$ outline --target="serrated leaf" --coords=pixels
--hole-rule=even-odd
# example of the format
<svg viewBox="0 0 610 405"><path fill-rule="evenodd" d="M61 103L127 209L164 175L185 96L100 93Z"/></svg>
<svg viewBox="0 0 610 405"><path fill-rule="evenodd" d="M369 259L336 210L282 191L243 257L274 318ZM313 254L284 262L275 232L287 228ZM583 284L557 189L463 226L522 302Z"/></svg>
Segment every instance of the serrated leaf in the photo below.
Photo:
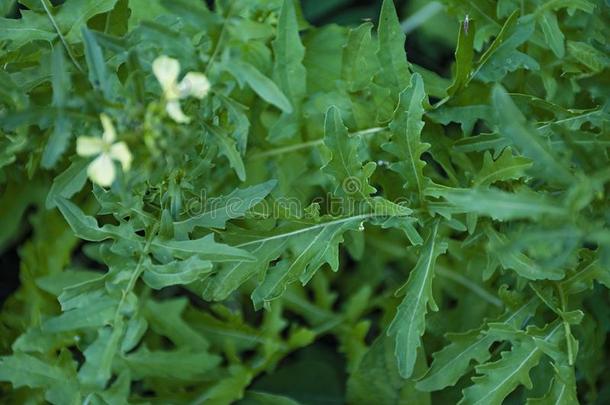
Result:
<svg viewBox="0 0 610 405"><path fill-rule="evenodd" d="M460 378L466 374L473 360L480 364L486 362L491 356L489 349L496 339L492 336L484 333L483 327L460 334L450 334L446 337L452 342L439 351L433 354L434 359L430 368L423 378L417 382L416 388L423 391L437 391L455 384ZM521 306L507 312L500 318L494 322L512 326L516 328L520 328L524 321L533 315L539 304L538 298L532 298Z"/></svg>
<svg viewBox="0 0 610 405"><path fill-rule="evenodd" d="M584 42L568 41L568 52L574 59L588 68L593 72L599 72L610 66L610 58L589 44Z"/></svg>
<svg viewBox="0 0 610 405"><path fill-rule="evenodd" d="M212 269L212 263L197 256L191 256L189 259L174 261L164 264L159 265L145 262L142 277L143 281L150 287L154 289L159 289L174 285L184 285L189 284L201 279L210 273Z"/></svg>
<svg viewBox="0 0 610 405"><path fill-rule="evenodd" d="M427 100L423 85L423 80L419 74L413 74L410 86L400 94L400 100L390 127L392 134L391 142L383 145L383 149L392 154L398 161L391 164L390 168L398 173L407 182L404 186L407 191L414 193L419 201L423 201L425 189L427 182L422 171L426 163L421 160L421 155L429 149L429 144L421 142L421 132L424 126L423 118L424 110L424 104Z"/></svg>
<svg viewBox="0 0 610 405"><path fill-rule="evenodd" d="M388 329L388 335L395 335L396 348L395 353L398 363L400 375L404 378L409 378L413 373L418 349L421 345L421 337L425 331L425 318L429 307L434 311L438 310L432 294L432 282L434 278L435 263L439 256L445 253L447 246L438 235L439 225L438 220L433 226L422 248L421 254L406 283L399 291L404 292L405 297L399 306L397 312Z"/></svg>
<svg viewBox="0 0 610 405"><path fill-rule="evenodd" d="M470 136L470 137L461 139L454 144L453 149L457 152L482 152L490 149L494 150L494 156L499 155L502 150L511 144L511 141L497 134L480 134L482 135Z"/></svg>
<svg viewBox="0 0 610 405"><path fill-rule="evenodd" d="M182 234L189 233L194 229L198 227L209 228L225 228L227 221L233 219L242 217L247 211L261 201L275 188L277 181L271 180L261 184L241 189L236 189L228 195L210 199L202 202L204 212L184 220L173 222L175 233Z"/></svg>
<svg viewBox="0 0 610 405"><path fill-rule="evenodd" d="M305 53L305 51L299 36L299 30L293 1L288 0L284 0L280 12L277 31L277 36L273 42L273 48L275 56L274 77L280 88L292 103L298 104L306 91L306 71L302 64Z"/></svg>
<svg viewBox="0 0 610 405"><path fill-rule="evenodd" d="M217 272L205 280L202 294L205 299L213 301L220 301L225 299L241 285L251 278L264 272L268 268L268 263L277 258L285 248L286 239L280 238L278 241L270 240L262 242L258 244L252 244L248 251L252 253L256 259L254 262L238 262L227 264L221 264Z"/></svg>
<svg viewBox="0 0 610 405"><path fill-rule="evenodd" d="M54 208L57 204L56 199L62 197L60 198L68 199L81 190L85 184L87 179L86 167L88 162L83 160L79 160L74 162L63 172L56 177L55 178L47 195L45 206L48 209Z"/></svg>
<svg viewBox="0 0 610 405"><path fill-rule="evenodd" d="M273 42L274 60L273 78L292 105L293 113L284 113L271 129L269 135L269 140L274 142L293 137L298 131L300 118L299 113L302 101L307 90L307 72L303 64L305 51L299 35L299 31L294 4L292 0L284 0L280 11L276 37Z"/></svg>
<svg viewBox="0 0 610 405"><path fill-rule="evenodd" d="M478 105L474 105L446 107L431 111L427 115L435 121L445 125L454 122L460 123L463 132L466 136L471 134L477 121L482 120L488 120L493 113L493 109L487 105ZM463 141L467 141L472 140L473 137L463 139Z"/></svg>
<svg viewBox="0 0 610 405"><path fill-rule="evenodd" d="M365 199L376 190L369 183L369 178L375 168L375 163L369 163L364 166L358 155L361 142L360 137L349 136L347 129L342 121L340 111L334 106L327 110L325 120L325 128L324 143L331 152L331 160L321 169L326 173L330 175L335 181L335 194L339 196L346 196L358 199Z"/></svg>
<svg viewBox="0 0 610 405"><path fill-rule="evenodd" d="M79 371L79 380L82 384L96 387L103 388L111 376L114 357L117 353L119 346L119 341L123 333L123 327L106 327L99 329L97 339L91 344L87 348L84 352L85 360Z"/></svg>
<svg viewBox="0 0 610 405"><path fill-rule="evenodd" d="M565 38L559 26L556 15L554 13L546 11L541 14L538 18L538 22L541 27L543 33L546 41L552 50L558 58L563 58L565 51L565 46L564 42Z"/></svg>
<svg viewBox="0 0 610 405"><path fill-rule="evenodd" d="M342 77L348 84L350 91L357 91L365 88L372 80L379 67L379 63L377 59L375 44L372 39L371 32L373 25L370 23L363 23L358 27L349 31L347 42L343 50L343 54Z"/></svg>
<svg viewBox="0 0 610 405"><path fill-rule="evenodd" d="M483 166L480 172L473 178L473 187L483 187L488 186L498 181L502 181L518 179L524 175L525 171L531 167L533 163L529 159L514 155L511 148L506 148L498 158L493 161L491 154L487 151L483 156Z"/></svg>
<svg viewBox="0 0 610 405"><path fill-rule="evenodd" d="M57 196L55 199L55 203L74 232L75 236L90 241L98 242L109 238L118 239L128 239L136 243L138 238L129 228L129 226L118 226L107 224L100 228L95 218L87 215L76 205L63 197Z"/></svg>
<svg viewBox="0 0 610 405"><path fill-rule="evenodd" d="M566 209L558 204L550 198L546 196L529 192L510 193L494 188L484 189L480 188L466 189L435 187L429 189L427 194L434 197L443 197L459 212L488 216L494 219L502 221L523 218L531 218L536 219L545 216L565 217L568 213Z"/></svg>
<svg viewBox="0 0 610 405"><path fill-rule="evenodd" d="M511 141L523 154L534 162L533 168L536 172L547 179L564 183L572 181L572 174L558 160L554 155L553 151L543 142L539 133L528 125L524 116L515 105L506 91L499 85L495 85L493 92L493 104L498 117L498 121L499 131L501 135Z"/></svg>
<svg viewBox="0 0 610 405"><path fill-rule="evenodd" d="M0 18L0 25L4 28L0 34L0 40L7 40L11 41L9 49L14 50L34 41L40 40L47 42L51 42L56 38L58 33L53 23L56 24L68 43L74 43L80 41L80 29L89 19L98 14L112 10L117 0L102 0L92 3L88 0L71 0L69 5L62 5L52 8L48 6L50 15L29 10L23 10L21 19Z"/></svg>
<svg viewBox="0 0 610 405"><path fill-rule="evenodd" d="M64 307L64 312L58 316L47 320L42 325L43 331L53 333L83 329L100 327L111 322L115 318L118 303L119 302L106 296L101 296L98 294L91 294L82 298L75 309Z"/></svg>
<svg viewBox="0 0 610 405"><path fill-rule="evenodd" d="M44 388L48 391L45 396L47 400L54 404L59 405L63 403L75 403L81 401L81 396L78 389L78 385L73 375L59 364L49 364L34 356L22 353L16 353L10 356L5 356L0 358L0 381L10 381L16 389L25 386L35 388Z"/></svg>
<svg viewBox="0 0 610 405"><path fill-rule="evenodd" d="M533 385L529 375L530 370L538 364L543 353L531 339L515 343L510 351L503 352L500 360L475 367L477 372L480 376L473 377L474 384L464 390L460 405L501 405L506 397L521 384L530 389ZM556 325L549 330L544 338L545 341L549 341L558 335L562 325Z"/></svg>
<svg viewBox="0 0 610 405"><path fill-rule="evenodd" d="M343 234L349 230L357 230L367 217L360 215L351 217L334 220L307 228L291 235L285 234L282 238L290 237L289 242L294 253L291 258L282 260L268 270L263 281L252 293L252 299L256 307L260 307L264 304L279 297L290 283L299 280L304 284L308 282L318 269L327 262L334 271L338 271L338 245L343 242ZM255 242L258 243L270 242L274 239L263 240Z"/></svg>
<svg viewBox="0 0 610 405"><path fill-rule="evenodd" d="M218 365L221 360L219 356L200 351L196 351L191 349L180 349L167 351L150 350L144 346L134 352L124 356L124 362L131 372L134 379L151 378L161 378L173 381L178 381L182 380L191 381L196 381L201 378L209 371ZM180 367L176 368L175 364L180 364Z"/></svg>
<svg viewBox="0 0 610 405"><path fill-rule="evenodd" d="M527 401L527 405L570 405L579 403L576 387L576 380L573 367L565 365L554 365L555 376L547 393L542 398L528 399Z"/></svg>
<svg viewBox="0 0 610 405"><path fill-rule="evenodd" d="M501 80L508 73L520 68L524 68L530 70L538 70L540 67L537 61L528 55L517 50L517 47L529 39L534 31L534 25L535 21L531 15L518 18L518 10L515 10L507 20L495 40L482 56L473 75L475 77L485 82L492 82Z"/></svg>
<svg viewBox="0 0 610 405"><path fill-rule="evenodd" d="M242 157L237 148L236 141L228 135L224 129L218 126L206 125L206 129L213 135L213 140L219 145L220 153L221 154L226 157L230 165L234 170L240 180L245 182L246 178L246 172Z"/></svg>
<svg viewBox="0 0 610 405"><path fill-rule="evenodd" d="M165 240L157 238L151 242L152 249L159 249L160 253L167 251L174 257L181 259L186 259L194 255L201 259L215 261L252 261L256 259L249 253L241 249L224 244L216 242L213 234L209 234L201 238L190 240Z"/></svg>
<svg viewBox="0 0 610 405"><path fill-rule="evenodd" d="M184 348L189 347L195 350L200 350L207 349L209 345L206 339L187 322L182 316L185 311L189 301L184 297L157 302L152 300L147 301L143 309L143 313L148 321L150 329L156 333L166 337L172 341L175 346Z"/></svg>

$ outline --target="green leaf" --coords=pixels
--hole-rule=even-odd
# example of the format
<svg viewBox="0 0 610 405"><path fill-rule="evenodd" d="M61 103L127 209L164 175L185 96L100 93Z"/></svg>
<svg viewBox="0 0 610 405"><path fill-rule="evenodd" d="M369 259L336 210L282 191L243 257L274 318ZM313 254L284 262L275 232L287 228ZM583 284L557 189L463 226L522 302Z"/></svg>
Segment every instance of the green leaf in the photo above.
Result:
<svg viewBox="0 0 610 405"><path fill-rule="evenodd" d="M341 75L343 64L342 52L337 52L346 44L346 28L335 25L330 25L317 30L310 30L307 35L303 38L303 43L307 50L303 63L307 71L307 91L311 94L323 92L334 92L337 88L337 82L341 79Z"/></svg>
<svg viewBox="0 0 610 405"><path fill-rule="evenodd" d="M205 211L199 214L183 220L174 222L174 229L176 233L181 234L189 233L197 227L208 228L225 228L227 221L237 218L243 217L246 212L261 201L276 187L277 181L271 180L261 184L241 189L236 189L228 195L210 199L209 201L203 201L202 204Z"/></svg>
<svg viewBox="0 0 610 405"><path fill-rule="evenodd" d="M583 64L593 72L597 73L610 66L610 58L589 44L584 42L568 41L568 53L579 63Z"/></svg>
<svg viewBox="0 0 610 405"><path fill-rule="evenodd" d="M364 23L358 27L349 31L347 42L343 50L342 78L347 82L349 90L353 92L364 89L370 84L376 73L380 68L376 53L376 44L372 41L371 31L374 26L370 23Z"/></svg>
<svg viewBox="0 0 610 405"><path fill-rule="evenodd" d="M523 177L525 173L532 165L531 160L519 156L515 156L510 148L506 148L498 158L494 160L489 152L485 152L483 156L483 165L481 169L473 179L473 187L485 187L499 181L514 180Z"/></svg>
<svg viewBox="0 0 610 405"><path fill-rule="evenodd" d="M238 248L215 242L213 234L209 234L201 238L192 240L163 240L158 238L152 241L151 245L153 249L159 249L160 252L167 251L174 257L184 259L191 257L192 255L196 255L201 259L215 261L231 261L235 260L240 261L252 261L256 259L248 252Z"/></svg>
<svg viewBox="0 0 610 405"><path fill-rule="evenodd" d="M425 331L425 318L429 306L434 311L438 310L432 292L432 282L434 278L434 271L437 258L446 252L447 244L438 236L439 222L437 221L433 226L423 246L417 262L410 274L406 284L401 287L399 292L404 292L405 297L399 306L396 314L388 330L388 335L395 335L395 352L400 374L404 378L409 378L413 374L418 350L422 346L421 337Z"/></svg>
<svg viewBox="0 0 610 405"><path fill-rule="evenodd" d="M305 94L306 90L306 71L302 63L305 53L299 34L299 30L293 1L289 0L284 0L280 12L277 30L277 35L273 43L273 48L275 57L274 72L274 79L283 92L294 105L298 105Z"/></svg>
<svg viewBox="0 0 610 405"><path fill-rule="evenodd" d="M5 356L0 358L0 381L10 381L16 389L25 386L33 388L44 388L47 390L45 398L54 404L77 403L81 401L81 396L78 390L78 385L74 378L73 373L67 370L60 364L49 364L36 357L22 353L17 353L10 356Z"/></svg>
<svg viewBox="0 0 610 405"><path fill-rule="evenodd" d="M429 144L421 142L421 132L424 126L423 118L424 110L424 104L427 100L423 85L423 80L419 74L414 74L411 79L411 85L400 94L400 100L390 127L392 134L391 142L383 145L384 149L399 160L391 164L390 168L399 174L406 182L404 186L407 191L414 193L418 201L423 201L427 181L423 172L426 163L421 160L421 155L429 149Z"/></svg>
<svg viewBox="0 0 610 405"><path fill-rule="evenodd" d="M0 24L4 28L0 34L0 41L10 40L9 50L14 50L34 41L52 42L58 35L57 28L62 33L69 44L80 42L80 31L87 21L94 16L112 10L117 0L100 0L92 3L88 0L70 0L69 4L64 4L51 8L48 1L49 15L31 10L25 10L21 11L22 18L14 19L0 18Z"/></svg>
<svg viewBox="0 0 610 405"><path fill-rule="evenodd" d="M151 330L158 334L166 337L171 340L174 345L185 348L190 347L194 350L200 350L207 349L209 345L206 339L183 318L183 314L188 304L188 300L183 297L160 301L148 300L143 309L144 315L148 321Z"/></svg>
<svg viewBox="0 0 610 405"><path fill-rule="evenodd" d="M504 78L507 73L512 72L520 68L531 70L538 70L540 67L537 61L530 56L517 50L517 47L527 41L533 33L535 20L530 16L518 18L518 11L516 10L507 20L492 44L486 51L479 62L473 76L485 82L497 82Z"/></svg>
<svg viewBox="0 0 610 405"><path fill-rule="evenodd" d="M84 352L86 360L79 370L79 380L82 384L96 387L103 388L111 377L112 371L113 360L119 348L119 341L123 333L122 327L104 327L99 330L97 338Z"/></svg>
<svg viewBox="0 0 610 405"><path fill-rule="evenodd" d="M511 144L509 140L497 134L480 134L482 135L470 136L470 137L461 139L454 144L453 149L457 152L483 152L492 149L494 150L494 156L499 155L501 151Z"/></svg>
<svg viewBox="0 0 610 405"><path fill-rule="evenodd" d="M576 386L576 380L573 367L565 365L553 365L555 374L548 392L543 397L534 399L527 399L527 405L569 405L579 403Z"/></svg>
<svg viewBox="0 0 610 405"><path fill-rule="evenodd" d="M103 0L97 1L93 4L87 0L72 0L66 5L62 5L56 16L57 22L65 34L66 40L70 43L80 42L81 27L86 26L87 21L94 16L111 11L115 6L117 0Z"/></svg>
<svg viewBox="0 0 610 405"><path fill-rule="evenodd" d="M325 126L324 143L331 153L331 158L322 170L333 178L335 186L334 193L339 196L346 196L358 199L366 200L375 190L369 183L369 179L376 166L374 163L368 163L363 166L358 154L361 141L360 137L349 136L347 129L342 122L340 111L334 106L327 110L325 120Z"/></svg>
<svg viewBox="0 0 610 405"><path fill-rule="evenodd" d="M196 351L189 349L182 349L167 351L151 351L145 345L134 352L124 356L124 362L131 372L134 379L153 378L158 378L170 381L178 381L182 380L191 381L196 381L202 378L208 372L218 365L221 360L219 356L200 351ZM177 363L181 367L174 367Z"/></svg>
<svg viewBox="0 0 610 405"><path fill-rule="evenodd" d="M206 125L205 127L213 136L212 138L219 146L221 154L226 157L230 165L234 170L240 180L245 182L246 176L245 167L240 153L237 148L236 141L228 135L224 129L218 126Z"/></svg>
<svg viewBox="0 0 610 405"><path fill-rule="evenodd" d="M33 41L39 40L49 42L55 39L57 35L52 26L50 21L47 16L29 10L25 10L21 13L22 17L21 19L0 18L0 24L3 28L0 34L0 41L10 41L9 50L15 50Z"/></svg>
<svg viewBox="0 0 610 405"><path fill-rule="evenodd" d="M237 404L242 405L299 405L298 402L286 396L281 395L277 395L264 392L252 391L248 391L242 400Z"/></svg>
<svg viewBox="0 0 610 405"><path fill-rule="evenodd" d="M322 265L328 263L333 271L338 271L338 253L339 244L343 242L343 234L349 230L358 230L366 216L361 215L357 216L333 220L296 231L291 234L277 235L248 244L264 244L275 240L290 237L289 243L292 249L292 257L280 261L268 270L262 283L253 290L252 297L255 307L259 308L264 304L279 297L290 283L299 279L303 285L308 282Z"/></svg>
<svg viewBox="0 0 610 405"><path fill-rule="evenodd" d="M246 62L236 60L232 60L227 63L227 68L240 83L245 81L262 99L272 104L287 114L293 113L293 109L290 102L282 92L272 80L268 78L252 65Z"/></svg>
<svg viewBox="0 0 610 405"><path fill-rule="evenodd" d="M452 122L460 123L464 135L470 135L472 132L475 125L478 120L488 120L493 114L493 109L487 105L469 105L465 106L445 107L428 112L428 116L437 122L446 125ZM472 138L466 138L462 141L467 141L473 139Z"/></svg>
<svg viewBox="0 0 610 405"><path fill-rule="evenodd" d="M463 391L463 397L458 404L462 405L470 404L475 405L501 405L506 397L520 385L524 385L527 389L532 389L532 382L529 375L530 370L540 362L542 352L532 339L515 343L510 351L503 352L500 360L475 367L479 376L473 377L474 384ZM562 325L551 326L543 340L547 342L557 338Z"/></svg>
<svg viewBox="0 0 610 405"><path fill-rule="evenodd" d="M129 226L116 226L107 224L100 228L95 218L90 216L85 215L83 211L78 206L61 196L57 196L54 201L68 223L74 232L75 236L85 240L98 242L109 238L118 239L132 239L135 243L137 236L131 233Z"/></svg>
<svg viewBox="0 0 610 405"><path fill-rule="evenodd" d="M473 66L474 50L473 46L476 29L476 21L473 20L468 22L468 29L466 30L464 23L460 25L457 47L455 53L455 59L456 61L454 77L452 84L447 90L447 94L451 96L455 94L469 83Z"/></svg>
<svg viewBox="0 0 610 405"><path fill-rule="evenodd" d="M45 148L41 163L44 168L52 168L65 151L71 138L71 122L66 115L64 109L67 105L69 92L71 88L70 76L67 67L63 48L57 44L52 52L51 70L52 74L53 100L52 105L58 109L53 131Z"/></svg>
<svg viewBox="0 0 610 405"><path fill-rule="evenodd" d="M421 380L417 381L416 388L423 391L437 391L453 385L467 373L473 360L480 364L486 362L491 356L489 349L496 340L494 336L487 334L481 328L458 334L448 334L447 338L452 342L432 355L434 359L430 368ZM539 304L538 298L532 298L521 306L510 310L494 322L519 328L529 317L533 316Z"/></svg>
<svg viewBox="0 0 610 405"><path fill-rule="evenodd" d="M221 301L226 299L232 293L244 283L251 278L262 273L267 269L269 262L279 257L282 252L285 248L285 240L280 238L277 240L270 239L257 243L252 243L247 250L252 253L255 258L255 262L238 262L227 264L221 264L219 269L211 276L205 280L202 294L204 299L212 301Z"/></svg>
<svg viewBox="0 0 610 405"><path fill-rule="evenodd" d="M466 189L433 187L428 190L428 195L435 197L442 197L450 203L459 213L474 213L478 215L487 216L500 221L504 221L513 219L528 218L536 219L546 216L567 217L567 210L548 197L543 195L530 192L510 193L493 188L485 189L480 188Z"/></svg>
<svg viewBox="0 0 610 405"><path fill-rule="evenodd" d="M75 194L79 192L85 185L87 178L87 174L86 169L88 162L81 160L77 160L71 164L68 168L54 179L46 199L45 206L48 210L57 206L56 199L60 198L67 199L71 198Z"/></svg>
<svg viewBox="0 0 610 405"><path fill-rule="evenodd" d="M80 301L79 307L72 309L64 308L64 312L59 316L46 320L42 325L43 331L53 333L83 329L100 327L111 322L115 317L118 302L116 300L96 294L89 294Z"/></svg>
<svg viewBox="0 0 610 405"><path fill-rule="evenodd" d="M59 198L54 201L74 231L76 236L87 240L96 241L100 241L108 238L108 235L99 228L97 222L93 217L87 216L73 203L66 199Z"/></svg>
<svg viewBox="0 0 610 405"><path fill-rule="evenodd" d="M83 27L82 31L85 53L88 69L88 78L93 88L100 90L107 100L111 100L114 93L111 84L108 71L101 47L98 43L94 33L85 27Z"/></svg>
<svg viewBox="0 0 610 405"><path fill-rule="evenodd" d="M409 65L405 51L405 35L402 30L396 11L393 0L384 0L382 4L379 20L378 34L379 46L377 53L381 67L381 71L377 78L380 84L385 87L390 89L393 94L397 95L406 88L411 80L411 74L409 70Z"/></svg>
<svg viewBox="0 0 610 405"><path fill-rule="evenodd" d="M509 269L513 270L523 277L530 280L536 280L545 279L558 280L564 277L563 270L559 267L554 267L550 269L542 268L539 264L523 253L506 248L508 241L507 237L494 231L493 229L487 227L486 235L489 240L489 244L488 248L491 254L490 256L496 259L504 269Z"/></svg>
<svg viewBox="0 0 610 405"><path fill-rule="evenodd" d="M161 4L163 0L129 0L129 7L130 11L129 22L128 21L130 31L137 27L142 21L154 20L158 17L163 15L166 11L162 4Z"/></svg>
<svg viewBox="0 0 610 405"><path fill-rule="evenodd" d="M147 262L143 265L145 269L142 275L144 282L153 289L159 289L174 285L182 285L189 284L201 279L211 272L212 268L212 262L204 260L197 256L193 256L185 260L172 262L160 265L157 265Z"/></svg>
<svg viewBox="0 0 610 405"><path fill-rule="evenodd" d="M347 398L349 403L358 404L368 404L372 403L385 404L402 404L415 403L424 405L431 404L430 395L416 390L413 381L405 381L399 374L394 353L394 343L391 338L381 335L373 342L372 346L368 349L355 372L350 375L347 387ZM416 367L417 372L426 364L420 352Z"/></svg>
<svg viewBox="0 0 610 405"><path fill-rule="evenodd" d="M544 35L546 43L548 43L550 48L558 58L563 58L565 51L565 43L564 45L565 38L559 26L556 15L554 13L546 11L539 16L538 21L539 25L540 25Z"/></svg>
<svg viewBox="0 0 610 405"><path fill-rule="evenodd" d="M540 134L526 122L526 118L524 116L516 106L508 94L500 85L495 85L493 92L493 103L498 119L498 125L500 134L508 140L527 157L533 161L533 165L532 169L541 176L551 181L566 183L573 181L573 177L569 170L559 162L552 149L547 146L543 141Z"/></svg>
<svg viewBox="0 0 610 405"><path fill-rule="evenodd" d="M292 105L293 110L290 114L284 113L271 129L268 139L273 142L293 137L297 134L300 120L299 114L302 102L307 90L307 72L303 64L305 49L301 42L294 4L292 0L284 0L280 11L276 37L273 42L274 61L273 78Z"/></svg>

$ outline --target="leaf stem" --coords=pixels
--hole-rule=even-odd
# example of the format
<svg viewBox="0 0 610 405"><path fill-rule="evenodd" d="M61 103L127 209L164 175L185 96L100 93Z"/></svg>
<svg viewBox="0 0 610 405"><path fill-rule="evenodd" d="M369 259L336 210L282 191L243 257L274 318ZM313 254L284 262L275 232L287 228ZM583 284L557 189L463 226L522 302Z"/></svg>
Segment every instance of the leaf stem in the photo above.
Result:
<svg viewBox="0 0 610 405"><path fill-rule="evenodd" d="M567 349L568 353L568 362L570 366L574 366L574 352L573 347L570 340L571 335L571 327L569 323L565 318L565 313L567 309L567 303L564 291L560 283L555 283L560 300L562 313L562 319L563 323Z"/></svg>
<svg viewBox="0 0 610 405"><path fill-rule="evenodd" d="M72 62L80 73L84 73L83 69L75 58L69 46L51 13L48 7L47 8L46 0L40 0L40 4L41 3L46 13L58 35Z"/></svg>
<svg viewBox="0 0 610 405"><path fill-rule="evenodd" d="M137 281L144 270L143 263L146 258L152 242L157 231L159 226L158 223L155 223L143 249L141 253L137 264L131 276L125 289L122 290L122 294L114 318L113 325L116 325L119 319L120 314L128 294L133 290Z"/></svg>
<svg viewBox="0 0 610 405"><path fill-rule="evenodd" d="M450 271L441 267L437 267L437 272L438 274L459 284L471 291L487 302L502 309L503 305L501 300L490 293L477 284L471 281L471 280L456 272Z"/></svg>
<svg viewBox="0 0 610 405"><path fill-rule="evenodd" d="M322 145L324 142L324 138L320 138L322 139L318 139L306 142L286 146L273 149L254 154L248 157L251 160L255 160L272 156L280 155L300 150L318 146ZM351 133L350 136L365 136L384 131L389 127L385 126L383 127L374 127Z"/></svg>
<svg viewBox="0 0 610 405"><path fill-rule="evenodd" d="M208 62L204 72L206 75L208 74L213 62L217 57L220 50L221 45L224 41L226 34L226 29L228 21L232 16L234 7L238 2L237 1L233 1L227 12L227 16L226 16L220 33L211 56Z"/></svg>

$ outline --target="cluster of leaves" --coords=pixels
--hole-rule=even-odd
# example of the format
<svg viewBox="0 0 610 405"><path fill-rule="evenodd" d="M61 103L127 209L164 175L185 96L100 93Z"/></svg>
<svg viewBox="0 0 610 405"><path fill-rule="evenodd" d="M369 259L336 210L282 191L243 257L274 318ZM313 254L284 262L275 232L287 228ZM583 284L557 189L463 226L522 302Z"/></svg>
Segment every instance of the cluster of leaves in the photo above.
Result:
<svg viewBox="0 0 610 405"><path fill-rule="evenodd" d="M610 330L610 234L608 213L610 88L610 11L604 0L446 1L447 11L461 21L451 79L408 62L403 31L392 1L384 0L377 29L368 21L357 27L310 26L293 0L216 0L213 10L195 0L69 0L55 7L49 0L21 0L20 18L0 18L0 250L20 242L20 287L3 305L0 321L0 391L4 403L102 404L143 403L282 404L331 402L360 404L433 403L490 404L609 403L610 393L606 336ZM76 136L101 134L100 113L108 115L133 156L130 171L117 165L117 178L105 189L86 180L90 159L76 154ZM181 100L188 122L177 123L166 114L162 90L152 72L152 62L162 54L177 59L185 71L205 72L212 86L208 97ZM339 373L327 363L336 362L336 354L321 353L316 367L288 363L301 352L331 339L344 360ZM346 382L326 390L322 371ZM297 380L314 379L307 390L291 389Z"/></svg>

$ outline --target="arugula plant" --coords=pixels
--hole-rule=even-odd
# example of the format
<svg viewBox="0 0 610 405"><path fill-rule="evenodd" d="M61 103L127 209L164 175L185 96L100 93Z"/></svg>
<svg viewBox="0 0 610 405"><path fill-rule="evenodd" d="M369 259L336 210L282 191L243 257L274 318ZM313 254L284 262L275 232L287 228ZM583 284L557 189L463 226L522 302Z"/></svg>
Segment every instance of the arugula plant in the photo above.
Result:
<svg viewBox="0 0 610 405"><path fill-rule="evenodd" d="M54 6L49 0L20 0L20 18L0 18L0 246L3 253L18 245L20 287L3 303L0 321L0 391L3 403L104 404L139 403L282 403L419 404L436 403L487 404L606 403L610 401L607 337L610 327L610 235L608 214L610 86L610 10L604 0L445 1L446 9L460 24L450 78L409 62L403 32L392 1L384 0L378 24L311 26L293 0L216 0L213 10L195 0L69 0ZM299 353L328 344L335 349L305 363Z"/></svg>

